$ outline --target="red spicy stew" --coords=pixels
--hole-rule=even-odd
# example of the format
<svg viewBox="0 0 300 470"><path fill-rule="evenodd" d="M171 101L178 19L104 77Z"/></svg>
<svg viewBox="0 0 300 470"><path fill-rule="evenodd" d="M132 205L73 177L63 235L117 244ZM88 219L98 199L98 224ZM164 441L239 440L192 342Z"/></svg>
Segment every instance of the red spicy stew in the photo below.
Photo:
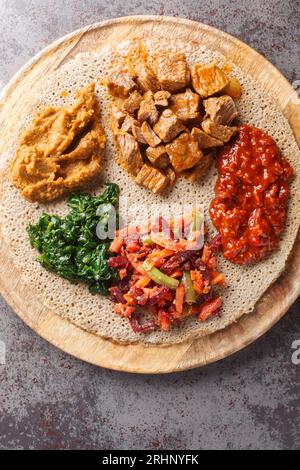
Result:
<svg viewBox="0 0 300 470"><path fill-rule="evenodd" d="M210 213L212 221L220 233L223 253L224 257L234 263L242 265L256 262L264 258L277 247L281 234L284 229L289 191L288 182L293 173L292 168L282 154L273 139L267 134L260 130L249 125L241 125L234 140L220 151L217 161L218 179L215 188L215 197L210 206Z"/></svg>

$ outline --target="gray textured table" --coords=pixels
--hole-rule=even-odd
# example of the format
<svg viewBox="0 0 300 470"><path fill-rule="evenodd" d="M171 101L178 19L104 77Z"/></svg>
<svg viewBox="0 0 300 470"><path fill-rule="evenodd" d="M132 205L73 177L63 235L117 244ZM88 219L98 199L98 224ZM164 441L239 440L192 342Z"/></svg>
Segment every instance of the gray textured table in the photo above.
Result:
<svg viewBox="0 0 300 470"><path fill-rule="evenodd" d="M217 364L189 372L165 376L142 376L122 374L96 368L66 355L45 342L24 325L0 297L0 340L6 344L6 365L0 365L0 448L67 449L73 448L90 449L217 449L232 448L295 449L300 447L300 366L292 365L292 343L300 338L300 300L296 303L285 318L264 337L242 352ZM84 25L112 17L134 14L162 14L185 17L210 24L241 38L264 55L280 69L291 82L300 79L300 0L205 1L159 0L153 1L37 0L0 0L0 80L5 84L20 67L37 52L57 38Z"/></svg>

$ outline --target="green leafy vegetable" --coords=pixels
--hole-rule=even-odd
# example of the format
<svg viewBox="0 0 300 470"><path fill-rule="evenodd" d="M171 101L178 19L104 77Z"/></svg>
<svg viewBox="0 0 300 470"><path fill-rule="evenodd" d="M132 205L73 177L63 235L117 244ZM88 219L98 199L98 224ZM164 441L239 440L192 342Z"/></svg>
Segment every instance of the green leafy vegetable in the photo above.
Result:
<svg viewBox="0 0 300 470"><path fill-rule="evenodd" d="M93 293L100 292L107 295L107 289L113 280L118 278L116 271L108 266L107 259L111 256L109 252L110 238L100 240L95 233L107 233L110 217L114 216L113 209L118 200L119 188L115 183L107 183L105 191L100 196L92 196L84 194L73 194L68 201L68 205L71 209L67 216L63 218L53 215L43 214L36 225L31 225L27 228L31 245L38 250L41 254L37 259L46 270L52 271L74 283L83 282L89 286L89 290ZM118 219L115 224L118 225Z"/></svg>

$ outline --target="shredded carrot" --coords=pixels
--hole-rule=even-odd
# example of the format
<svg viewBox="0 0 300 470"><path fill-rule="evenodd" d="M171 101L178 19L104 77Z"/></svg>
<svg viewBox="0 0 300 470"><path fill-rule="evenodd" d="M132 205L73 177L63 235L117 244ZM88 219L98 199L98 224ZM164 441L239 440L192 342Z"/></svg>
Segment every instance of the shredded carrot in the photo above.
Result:
<svg viewBox="0 0 300 470"><path fill-rule="evenodd" d="M159 268L164 264L165 260L163 258L159 258L157 259L152 259L153 266L156 266L154 267Z"/></svg>
<svg viewBox="0 0 300 470"><path fill-rule="evenodd" d="M135 307L129 306L128 305L124 311L124 313L125 317L130 318L135 311Z"/></svg>
<svg viewBox="0 0 300 470"><path fill-rule="evenodd" d="M226 286L226 283L224 275L220 273L216 272L214 272L214 275L212 280L211 283L213 285L219 284L224 287Z"/></svg>
<svg viewBox="0 0 300 470"><path fill-rule="evenodd" d="M216 259L215 256L211 256L213 257L210 257L207 263L208 268L214 270L216 269L217 265Z"/></svg>
<svg viewBox="0 0 300 470"><path fill-rule="evenodd" d="M141 263L136 261L136 255L134 254L127 254L127 257L129 261L133 268L141 274L143 275L145 274L141 267Z"/></svg>
<svg viewBox="0 0 300 470"><path fill-rule="evenodd" d="M125 268L123 268L119 270L119 276L121 280L125 278L127 274L127 269Z"/></svg>
<svg viewBox="0 0 300 470"><path fill-rule="evenodd" d="M170 277L177 278L181 278L183 274L183 271L179 270L177 270L173 272L170 276Z"/></svg>
<svg viewBox="0 0 300 470"><path fill-rule="evenodd" d="M173 293L169 292L166 292L165 296L164 294L164 300L171 301L173 301L174 298Z"/></svg>
<svg viewBox="0 0 300 470"><path fill-rule="evenodd" d="M204 283L203 278L201 272L196 270L191 270L190 273L193 284L194 289L198 295L203 293Z"/></svg>
<svg viewBox="0 0 300 470"><path fill-rule="evenodd" d="M148 257L148 259L159 258L166 258L173 255L174 253L174 251L170 249L165 249L161 250L154 250Z"/></svg>
<svg viewBox="0 0 300 470"><path fill-rule="evenodd" d="M140 248L139 244L134 241L129 243L128 243L126 247L126 251L130 253L134 253L140 250Z"/></svg>
<svg viewBox="0 0 300 470"><path fill-rule="evenodd" d="M165 258L169 257L173 255L174 255L174 251L169 249L165 249L161 250L155 250L148 256L147 261L148 261L156 267L160 267L165 262Z"/></svg>
<svg viewBox="0 0 300 470"><path fill-rule="evenodd" d="M114 306L114 311L120 316L124 316L128 318L130 318L133 313L134 313L135 309L135 307L124 305L119 303Z"/></svg>
<svg viewBox="0 0 300 470"><path fill-rule="evenodd" d="M135 284L136 287L139 288L143 288L147 286L149 284L151 280L151 278L146 275L145 275L141 277Z"/></svg>
<svg viewBox="0 0 300 470"><path fill-rule="evenodd" d="M134 270L131 276L131 279L133 283L135 283L142 277L141 274L142 273L137 272L139 271ZM144 276L144 273L143 274Z"/></svg>
<svg viewBox="0 0 300 470"><path fill-rule="evenodd" d="M140 253L135 253L135 259L142 259L146 257L147 256L147 252L142 252Z"/></svg>
<svg viewBox="0 0 300 470"><path fill-rule="evenodd" d="M197 318L201 321L205 321L211 316L221 307L222 303L222 299L219 297L212 300L207 301L205 302L200 306Z"/></svg>
<svg viewBox="0 0 300 470"><path fill-rule="evenodd" d="M170 327L170 319L168 315L162 310L159 310L158 315L158 319L161 330L166 331L168 331Z"/></svg>
<svg viewBox="0 0 300 470"><path fill-rule="evenodd" d="M150 236L154 243L167 249L177 252L185 250L186 248L187 241L182 239L183 240L171 240L162 236L163 235L155 234L151 234Z"/></svg>
<svg viewBox="0 0 300 470"><path fill-rule="evenodd" d="M183 308L184 298L185 294L185 290L183 284L179 284L179 285L176 289L175 304L176 312L180 314L182 314Z"/></svg>
<svg viewBox="0 0 300 470"><path fill-rule="evenodd" d="M124 241L123 238L117 237L112 241L112 242L110 246L109 251L113 253L119 253L120 250L122 246Z"/></svg>
<svg viewBox="0 0 300 470"><path fill-rule="evenodd" d="M209 249L208 245L204 244L202 256L202 261L205 263L207 263L210 257L211 253L210 248Z"/></svg>
<svg viewBox="0 0 300 470"><path fill-rule="evenodd" d="M124 297L127 303L129 304L133 304L134 302L133 303L133 298L127 293L128 294L124 294Z"/></svg>

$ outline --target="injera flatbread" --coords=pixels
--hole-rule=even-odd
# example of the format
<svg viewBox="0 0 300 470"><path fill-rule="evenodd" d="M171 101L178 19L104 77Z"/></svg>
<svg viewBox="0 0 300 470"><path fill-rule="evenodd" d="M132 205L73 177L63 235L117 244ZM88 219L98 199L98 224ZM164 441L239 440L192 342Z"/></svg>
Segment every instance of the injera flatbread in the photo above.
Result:
<svg viewBox="0 0 300 470"><path fill-rule="evenodd" d="M2 234L15 256L15 266L21 271L25 282L34 292L42 303L59 315L86 330L118 342L176 343L197 336L206 335L221 329L253 310L257 301L284 269L286 261L294 243L300 221L300 174L299 169L300 153L288 122L272 100L261 91L255 81L234 66L230 75L238 77L243 87L243 94L238 104L241 121L261 128L273 136L285 156L294 168L295 176L291 184L291 192L286 229L282 237L280 248L264 261L252 266L236 266L223 259L221 255L217 258L219 269L225 274L229 287L223 291L224 304L221 315L202 324L190 318L178 329L167 332L156 332L146 335L138 335L133 333L127 320L119 318L113 311L113 305L108 299L100 295L92 296L85 285L74 285L52 273L48 272L35 261L37 253L29 244L26 228L29 223L35 223L42 212L64 215L68 211L65 201L48 204L32 204L24 200L17 189L12 186L8 178L8 165L14 154L20 133L29 123L38 109L45 105L62 105L73 102L76 90L93 80L110 75L117 55L126 52L129 43L120 43L118 50L106 48L96 53L86 53L77 55L73 60L60 67L45 83L42 90L36 90L29 112L20 123L16 123L15 133L11 137L14 144L5 155L1 156L4 166L1 202L1 212ZM173 190L165 195L158 196L136 185L128 175L114 162L114 149L107 119L107 97L104 88L97 84L97 92L102 108L102 119L108 139L105 170L103 174L103 183L108 180L114 181L120 185L122 195L134 209L132 216L134 223L144 220L144 203L153 204L168 204L173 208L178 201L204 203L206 210L206 222L211 233L215 233L208 214L209 204L214 195L213 190L217 172L214 167L200 182L192 184L182 178L177 183ZM144 42L150 51L169 50L185 52L190 65L197 62L208 63L215 59L219 64L229 63L224 57L205 48L159 38ZM96 193L102 192L103 187L98 186ZM65 97L64 89L70 92Z"/></svg>

